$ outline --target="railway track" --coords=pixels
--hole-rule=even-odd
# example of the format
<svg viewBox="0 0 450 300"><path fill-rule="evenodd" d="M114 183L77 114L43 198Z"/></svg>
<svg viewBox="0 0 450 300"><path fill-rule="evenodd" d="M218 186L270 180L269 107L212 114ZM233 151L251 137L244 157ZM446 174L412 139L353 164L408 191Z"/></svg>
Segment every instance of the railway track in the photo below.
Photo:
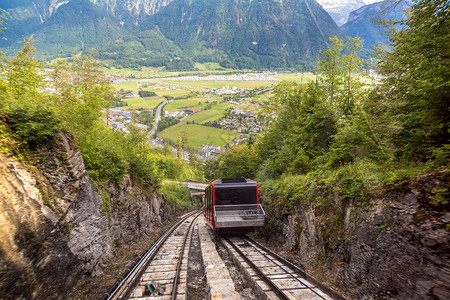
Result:
<svg viewBox="0 0 450 300"><path fill-rule="evenodd" d="M197 211L186 215L173 225L169 229L159 236L155 243L131 266L122 275L108 290L101 299L103 300L124 299L146 299L150 296L158 296L158 299L175 299L185 298L186 289L187 267L188 255L190 239L192 233L193 225L201 212Z"/></svg>
<svg viewBox="0 0 450 300"><path fill-rule="evenodd" d="M326 299L345 300L345 298L338 294L336 292L322 284L288 261L246 236L235 236L231 237L219 238L222 245L229 250L235 263L240 268L247 280L253 287L259 299Z"/></svg>
<svg viewBox="0 0 450 300"><path fill-rule="evenodd" d="M113 286L103 295L102 300L123 299L160 299L164 300L175 299L189 299L187 280L196 276L188 273L188 265L189 249L193 247L200 247L197 251L206 276L207 288L203 291L195 289L194 295L200 295L198 299L248 299L248 297L241 297L227 271L224 263L216 253L217 244L211 239L214 235L210 236L210 230L203 219L196 220L201 213L197 211L186 215L162 234L156 241L130 268L126 270ZM247 287L251 286L257 299L325 299L346 300L342 296L319 282L291 263L245 235L228 237L216 236L215 240L228 250L233 261L245 279ZM190 245L193 234L198 242ZM195 224L197 235L193 233Z"/></svg>

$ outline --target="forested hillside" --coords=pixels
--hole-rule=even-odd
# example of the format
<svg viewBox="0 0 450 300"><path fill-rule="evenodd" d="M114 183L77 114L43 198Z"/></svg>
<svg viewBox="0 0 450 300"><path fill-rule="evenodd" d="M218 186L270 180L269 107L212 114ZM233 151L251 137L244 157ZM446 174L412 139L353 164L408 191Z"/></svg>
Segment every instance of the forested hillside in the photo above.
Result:
<svg viewBox="0 0 450 300"><path fill-rule="evenodd" d="M178 0L163 8L149 20L150 25L159 28L164 35L196 58L202 61L217 60L224 66L242 68L288 68L302 65L304 70L308 70L317 56L318 50L325 48L330 36L341 35L340 31L329 15L314 1L309 0L297 1L286 0L282 1L269 1L265 0L236 2L230 1L213 2L204 0L190 1Z"/></svg>
<svg viewBox="0 0 450 300"><path fill-rule="evenodd" d="M21 1L14 4L0 2L0 7L7 10L5 17L7 30L0 33L0 47L11 57L19 48L24 37L34 35L38 57L49 60L61 55L69 57L81 51L86 54L94 47L99 58L110 64L122 67L132 67L147 66L158 67L165 66L169 70L194 70L194 62L218 62L223 67L259 69L285 69L308 70L314 65L318 51L325 48L329 43L329 37L336 35L342 38L342 33L326 11L315 0L284 0L232 1L178 0L172 1L134 0L130 1L84 0L57 1L38 0L34 1Z"/></svg>

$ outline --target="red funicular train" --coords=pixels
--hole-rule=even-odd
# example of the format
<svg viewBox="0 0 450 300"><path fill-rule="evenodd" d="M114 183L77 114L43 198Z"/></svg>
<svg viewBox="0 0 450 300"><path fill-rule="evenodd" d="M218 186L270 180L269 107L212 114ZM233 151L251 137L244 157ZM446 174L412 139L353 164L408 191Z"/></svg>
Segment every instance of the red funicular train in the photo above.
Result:
<svg viewBox="0 0 450 300"><path fill-rule="evenodd" d="M250 179L240 178L226 178L213 181L205 190L205 218L210 227L217 232L240 232L251 231L264 226L265 214L258 197L258 185L256 181Z"/></svg>

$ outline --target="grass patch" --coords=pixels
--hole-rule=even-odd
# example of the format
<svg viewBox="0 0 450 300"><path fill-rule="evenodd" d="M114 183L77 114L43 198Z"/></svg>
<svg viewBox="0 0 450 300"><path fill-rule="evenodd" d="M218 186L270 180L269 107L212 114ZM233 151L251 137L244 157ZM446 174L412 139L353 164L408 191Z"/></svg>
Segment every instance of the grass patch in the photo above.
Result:
<svg viewBox="0 0 450 300"><path fill-rule="evenodd" d="M137 81L126 81L128 82L118 83L112 84L113 87L118 91L121 89L126 90L130 90L134 92L138 92L139 90L137 83Z"/></svg>
<svg viewBox="0 0 450 300"><path fill-rule="evenodd" d="M251 101L255 102L266 103L270 101L273 96L273 94L272 92L268 92L266 93L260 94L256 96L251 98Z"/></svg>
<svg viewBox="0 0 450 300"><path fill-rule="evenodd" d="M155 108L166 99L163 98L157 97L152 97L150 98L144 98L145 102L152 108Z"/></svg>
<svg viewBox="0 0 450 300"><path fill-rule="evenodd" d="M155 97L147 98L143 98L137 97L139 98L132 98L124 99L124 101L128 103L127 109L138 109L142 108L151 109L157 107L160 103L164 101L164 99L163 98Z"/></svg>
<svg viewBox="0 0 450 300"><path fill-rule="evenodd" d="M178 124L170 127L158 134L158 136L176 143L178 136L181 131L185 131L188 138L188 143L194 147L197 148L206 143L223 147L229 142L235 138L240 135L240 133L233 131L198 125L194 124L186 124L182 122Z"/></svg>
<svg viewBox="0 0 450 300"><path fill-rule="evenodd" d="M163 90L153 89L153 90L157 95L162 96L170 96L175 98L176 97L183 97L188 95L192 92L197 91L201 91L197 89L180 88L178 88L174 90Z"/></svg>
<svg viewBox="0 0 450 300"><path fill-rule="evenodd" d="M189 122L193 122L201 124L203 124L207 122L211 122L219 119L226 115L226 109L230 108L234 106L233 104L223 103L222 103L212 107L211 109L202 111L188 117L188 118L184 119L184 121Z"/></svg>
<svg viewBox="0 0 450 300"><path fill-rule="evenodd" d="M220 99L218 98L190 98L188 99L184 99L172 101L172 102L167 104L164 108L165 111L173 112L174 111L180 111L185 109L189 109L197 111L199 111L206 107L209 103L216 101L220 101Z"/></svg>
<svg viewBox="0 0 450 300"><path fill-rule="evenodd" d="M274 78L285 81L296 81L305 82L314 81L316 76L314 74L307 72L303 72L305 73L291 73L276 75L273 76Z"/></svg>

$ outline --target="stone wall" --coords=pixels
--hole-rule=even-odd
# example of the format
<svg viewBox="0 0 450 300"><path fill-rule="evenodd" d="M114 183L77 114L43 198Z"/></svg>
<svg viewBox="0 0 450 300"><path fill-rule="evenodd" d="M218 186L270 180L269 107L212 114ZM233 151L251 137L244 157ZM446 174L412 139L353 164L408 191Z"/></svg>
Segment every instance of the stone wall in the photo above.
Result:
<svg viewBox="0 0 450 300"><path fill-rule="evenodd" d="M331 193L327 195L335 204L333 212L329 214L317 211L315 205L303 206L285 210L280 204L273 207L264 206L269 218L274 220L272 227L267 229L266 236L274 237L273 245L280 245L280 250L291 255L301 265L320 280L333 286L352 299L448 299L450 292L450 233L449 226L450 220L449 205L434 205L430 202L433 189L448 187L449 174L446 172L427 174L394 187L388 191L380 191L379 195L365 201L342 199ZM333 223L329 221L337 212L343 216L340 225L333 228ZM276 215L276 211L285 211L280 215Z"/></svg>
<svg viewBox="0 0 450 300"><path fill-rule="evenodd" d="M120 184L110 184L104 189L110 192L101 196L85 170L82 158L71 136L67 134L60 134L56 143L42 148L34 160L39 161L35 166L25 165L10 156L0 153L0 299L60 299L65 292L73 287L81 276L94 276L100 274L106 265L113 257L115 249L115 242L128 243L146 236L164 222L174 217L176 213L175 208L164 202L157 193L135 186L129 178L125 177ZM104 198L109 199L109 208L104 206Z"/></svg>

